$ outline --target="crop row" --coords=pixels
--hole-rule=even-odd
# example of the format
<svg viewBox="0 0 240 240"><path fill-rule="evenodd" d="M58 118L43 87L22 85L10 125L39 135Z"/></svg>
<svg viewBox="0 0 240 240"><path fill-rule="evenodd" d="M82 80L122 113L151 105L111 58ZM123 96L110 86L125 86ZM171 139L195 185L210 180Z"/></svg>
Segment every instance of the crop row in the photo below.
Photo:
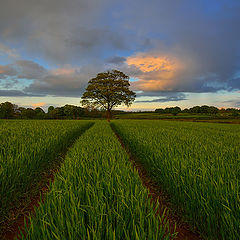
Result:
<svg viewBox="0 0 240 240"><path fill-rule="evenodd" d="M142 185L136 170L132 170L131 163L129 162L127 153L121 148L121 145L107 122L99 121L79 138L68 152L64 162L60 170L56 175L53 183L50 187L50 190L36 212L36 216L31 219L30 224L30 228L26 227L26 235L21 236L24 239L96 239L169 239L168 224L163 216L155 216L155 211L148 197L148 192Z"/></svg>
<svg viewBox="0 0 240 240"><path fill-rule="evenodd" d="M240 127L237 125L190 123L159 121L144 121L126 120L124 121L114 121L113 126L130 150L144 166L147 170L149 175L163 187L169 195L172 201L184 215L185 219L189 221L195 226L209 239L240 239L240 183L240 154L239 150L240 142Z"/></svg>
<svg viewBox="0 0 240 240"><path fill-rule="evenodd" d="M28 203L30 195L34 195L34 191L39 191L38 186L43 177L43 174L51 169L55 163L58 154L65 150L77 137L94 123L87 121L16 121L1 121L0 124L0 226L3 226L3 222L16 221L13 217L17 211L16 209L24 209Z"/></svg>

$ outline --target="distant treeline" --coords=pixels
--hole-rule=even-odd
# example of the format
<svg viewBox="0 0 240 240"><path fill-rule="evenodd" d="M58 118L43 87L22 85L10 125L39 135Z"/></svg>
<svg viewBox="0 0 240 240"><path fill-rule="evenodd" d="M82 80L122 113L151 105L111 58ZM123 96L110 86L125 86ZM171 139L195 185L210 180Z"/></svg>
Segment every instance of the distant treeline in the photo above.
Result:
<svg viewBox="0 0 240 240"><path fill-rule="evenodd" d="M62 107L58 107L54 108L53 106L49 106L46 113L42 108L38 107L34 109L30 108L19 107L16 105L9 102L5 102L0 104L0 119L69 119L92 118L105 118L106 112L97 109L89 108L83 108L78 106L70 105L66 105ZM191 108L182 109L178 106L165 108L166 109L160 108L156 109L155 112L161 114L169 114L176 115L180 113L199 114L210 114L227 113L234 117L240 116L240 109L232 108L223 109L219 109L213 106L202 105L204 106L195 106ZM126 112L119 110L113 110L111 115L126 113ZM146 111L150 113L154 111Z"/></svg>
<svg viewBox="0 0 240 240"><path fill-rule="evenodd" d="M231 116L236 116L240 115L240 109L233 108L221 109L216 108L218 107L204 105L202 106L195 106L191 108L186 108L182 110L181 108L177 106L175 107L170 107L163 109L164 108L159 108L154 111L161 114L171 114L176 115L179 113L190 113L195 114L193 113L204 114L212 114L225 113L229 113L233 115Z"/></svg>
<svg viewBox="0 0 240 240"><path fill-rule="evenodd" d="M49 106L47 112L45 113L43 109L39 107L35 108L36 109L29 108L19 107L16 105L9 102L5 102L0 104L0 118L3 119L69 119L90 118L99 118L104 117L105 113L96 109L84 108L78 106L70 105L66 105L62 107L58 107L54 108L53 106Z"/></svg>

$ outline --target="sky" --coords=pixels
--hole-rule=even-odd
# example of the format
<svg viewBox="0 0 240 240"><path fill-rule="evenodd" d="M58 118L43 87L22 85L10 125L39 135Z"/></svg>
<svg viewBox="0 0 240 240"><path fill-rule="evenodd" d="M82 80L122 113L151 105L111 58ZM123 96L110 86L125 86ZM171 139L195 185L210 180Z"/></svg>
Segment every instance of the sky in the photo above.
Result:
<svg viewBox="0 0 240 240"><path fill-rule="evenodd" d="M131 0L20 0L1 0L0 15L0 102L9 101L19 106L30 107L41 107L46 110L51 104L56 107L67 104L80 105L80 100L89 80L94 77L100 72L115 69L122 71L130 77L131 89L137 93L136 99L130 108L121 105L117 109L139 111L176 106L187 108L197 105L211 105L221 108L233 107L240 108L240 0Z"/></svg>

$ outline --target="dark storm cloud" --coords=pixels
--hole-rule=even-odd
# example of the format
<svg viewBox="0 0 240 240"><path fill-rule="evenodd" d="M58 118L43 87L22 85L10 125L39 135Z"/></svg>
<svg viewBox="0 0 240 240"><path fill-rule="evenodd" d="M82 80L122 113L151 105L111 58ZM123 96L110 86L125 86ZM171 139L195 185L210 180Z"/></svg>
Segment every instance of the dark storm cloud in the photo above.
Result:
<svg viewBox="0 0 240 240"><path fill-rule="evenodd" d="M232 87L231 88L235 90L240 89L240 77L238 78L234 78L229 80L228 85Z"/></svg>
<svg viewBox="0 0 240 240"><path fill-rule="evenodd" d="M0 92L6 96L14 96L14 92L18 96L43 96L50 95L57 96L78 97L82 94L86 87L88 82L91 78L95 77L98 72L104 69L104 65L100 64L89 65L79 68L80 67L74 68L69 66L48 70L42 66L32 61L18 60L11 64L7 65L0 66L0 88L1 86L5 89ZM25 81L28 80L29 82L28 86L21 91L7 90L13 88L15 84L21 85L21 81Z"/></svg>
<svg viewBox="0 0 240 240"><path fill-rule="evenodd" d="M0 42L0 56L3 55L5 55L11 58L18 58L19 56L16 50L17 49L12 49L5 45Z"/></svg>
<svg viewBox="0 0 240 240"><path fill-rule="evenodd" d="M47 70L43 67L40 65L32 61L22 60L18 60L17 62L16 60L16 65L19 72L18 78L32 79L36 79L44 77L47 73Z"/></svg>
<svg viewBox="0 0 240 240"><path fill-rule="evenodd" d="M77 60L81 62L82 58L88 59L99 52L101 53L104 46L109 44L113 48L125 48L125 44L120 35L117 31L113 31L107 27L98 24L103 17L105 7L109 0L101 0L103 1L93 0L90 1L86 0L53 0L49 1L27 0L21 0L21 4L16 0L9 0L1 4L0 13L0 26L1 40L8 44L21 45L21 49L31 57L42 57L46 60L55 63L71 63Z"/></svg>
<svg viewBox="0 0 240 240"><path fill-rule="evenodd" d="M100 64L93 64L95 65L90 65L79 68L68 68L70 67L63 68L59 68L49 71L45 76L41 78L35 79L35 81L27 87L23 89L24 92L36 94L40 94L57 96L72 97L80 97L87 86L88 81L92 78L96 76L97 73L104 69L104 66Z"/></svg>
<svg viewBox="0 0 240 240"><path fill-rule="evenodd" d="M84 90L87 85L87 80L89 79L85 79L82 75L77 76L74 74L72 74L68 76L58 76L49 74L49 75L42 79L35 80L34 82L27 87L23 89L24 92L35 93L40 93L44 95L60 96L67 97L80 97Z"/></svg>
<svg viewBox="0 0 240 240"><path fill-rule="evenodd" d="M5 97L38 97L43 95L32 94L26 93L22 91L18 90L0 90L0 96Z"/></svg>
<svg viewBox="0 0 240 240"><path fill-rule="evenodd" d="M10 64L8 65L0 65L0 79L3 79L8 77L9 76L15 76L17 73L16 69L14 69L14 67Z"/></svg>
<svg viewBox="0 0 240 240"><path fill-rule="evenodd" d="M125 59L127 58L118 56L114 56L109 58L106 60L106 63L119 65L125 62L127 60Z"/></svg>
<svg viewBox="0 0 240 240"><path fill-rule="evenodd" d="M47 70L43 67L40 65L32 61L24 60L18 60L14 62L14 63L6 65L0 65L0 78L2 78L2 79L14 76L19 79L23 78L26 79L36 79L44 77L47 73Z"/></svg>
<svg viewBox="0 0 240 240"><path fill-rule="evenodd" d="M156 97L157 96L162 98L159 98L151 100L143 100L135 101L140 103L155 102L163 102L178 101L187 100L186 95L182 93L169 92L161 92L163 93L155 92L151 92L147 93L143 93L137 94L138 97L143 96L152 96Z"/></svg>
<svg viewBox="0 0 240 240"><path fill-rule="evenodd" d="M91 29L81 28L77 28L76 30L72 32L70 37L66 39L66 42L67 46L72 47L76 47L83 51L88 51L93 49L96 50L96 48L102 48L106 47L110 48L123 50L127 48L127 44L125 42L124 38L118 32L114 32L108 29L104 28L95 28Z"/></svg>

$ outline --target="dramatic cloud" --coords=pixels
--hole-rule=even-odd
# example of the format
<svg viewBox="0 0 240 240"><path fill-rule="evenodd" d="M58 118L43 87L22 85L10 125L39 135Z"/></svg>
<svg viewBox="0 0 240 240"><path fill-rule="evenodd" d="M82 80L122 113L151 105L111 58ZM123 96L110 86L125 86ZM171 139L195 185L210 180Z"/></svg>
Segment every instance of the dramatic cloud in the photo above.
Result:
<svg viewBox="0 0 240 240"><path fill-rule="evenodd" d="M35 93L39 93L45 95L61 96L70 97L80 97L86 87L88 82L91 78L95 77L98 72L104 68L100 65L90 65L83 67L78 67L74 68L69 66L50 70L44 77L35 79L30 85L24 88L24 92Z"/></svg>
<svg viewBox="0 0 240 240"><path fill-rule="evenodd" d="M156 96L157 95L162 97L160 98L155 99L151 100L141 100L135 101L140 103L142 102L143 103L154 102L158 103L156 102L167 102L178 101L187 100L186 95L182 93L162 93L156 92L158 93L149 93L154 95L152 96ZM141 97L141 94L138 94L138 96L140 95ZM149 94L148 95L149 97Z"/></svg>
<svg viewBox="0 0 240 240"><path fill-rule="evenodd" d="M142 72L138 75L139 81L133 83L135 88L138 90L149 91L161 91L165 90L168 91L172 91L173 86L173 82L178 74L184 67L179 60L166 56L162 56L156 53L144 53L131 57L127 57L127 65L134 66Z"/></svg>
<svg viewBox="0 0 240 240"><path fill-rule="evenodd" d="M14 70L14 67L10 64L8 65L0 65L0 78L3 79L8 77L9 76L13 76L17 75L17 72L15 68Z"/></svg>
<svg viewBox="0 0 240 240"><path fill-rule="evenodd" d="M15 58L15 59L19 57L19 55L16 50L17 49L12 49L1 43L0 44L0 56L2 55L6 55L11 58Z"/></svg>
<svg viewBox="0 0 240 240"><path fill-rule="evenodd" d="M141 53L128 57L126 61L128 66L137 68L140 71L135 75L139 80L133 83L133 87L137 90L144 91L160 91L191 92L215 92L219 90L229 90L229 91L240 88L240 82L233 78L222 80L223 76L218 72L203 71L202 64L199 64L197 59L189 56L186 52L180 49L169 49L169 51L163 50L161 52L155 51Z"/></svg>
<svg viewBox="0 0 240 240"><path fill-rule="evenodd" d="M125 57L115 56L108 58L106 62L106 63L111 64L119 65L125 63L126 59Z"/></svg>
<svg viewBox="0 0 240 240"><path fill-rule="evenodd" d="M154 102L186 100L184 93L211 93L223 90L230 92L240 90L240 33L239 29L240 17L240 2L235 0L213 0L209 1L173 0L150 1L136 0L118 0L114 1L106 0L53 0L49 1L27 0L21 0L21 4L16 0L8 0L1 4L0 13L0 87L11 95L16 90L19 96L24 94L80 97L86 86L88 81L99 72L114 68L122 71L131 77L132 82L131 88L136 91L142 91L146 97L155 97Z"/></svg>
<svg viewBox="0 0 240 240"><path fill-rule="evenodd" d="M32 61L22 60L20 60L16 62L16 67L19 73L18 78L31 79L36 79L41 78L47 75L47 70L43 67L36 63Z"/></svg>
<svg viewBox="0 0 240 240"><path fill-rule="evenodd" d="M153 76L147 79L146 75L140 77L140 83L135 84L140 88L147 90L156 83L156 90L159 86L167 91L169 86L171 90L175 89L179 91L202 92L215 91L223 89L227 90L240 89L240 83L234 76L239 73L240 63L240 49L239 45L240 37L239 27L240 17L239 13L240 7L240 3L236 1L214 1L210 3L209 1L180 1L160 1L150 4L143 1L133 1L129 9L136 8L134 12L129 11L125 22L130 29L144 35L150 35L158 33L158 41L156 41L154 51L160 53L177 55L178 59L185 64L184 71L178 72L173 77L173 84L169 83L161 87L163 80L158 82L152 81L163 76L157 76L157 70ZM185 65L186 58L188 61ZM141 64L145 64L143 60Z"/></svg>
<svg viewBox="0 0 240 240"><path fill-rule="evenodd" d="M2 79L14 76L18 79L34 79L43 78L46 74L47 76L47 70L38 64L32 61L23 60L19 60L11 64L5 65L0 65L0 78L2 78Z"/></svg>
<svg viewBox="0 0 240 240"><path fill-rule="evenodd" d="M17 45L21 44L21 47L27 55L38 58L41 57L48 61L55 63L73 63L77 62L82 63L93 58L93 56L100 55L108 49L126 49L127 44L124 39L124 35L101 23L107 11L109 0L101 0L103 1L93 0L90 1L86 0L53 0L49 1L27 0L21 0L21 4L16 0L10 0L1 5L0 12L0 26L1 40L8 44Z"/></svg>
<svg viewBox="0 0 240 240"><path fill-rule="evenodd" d="M92 66L78 67L65 66L65 67L48 70L43 67L35 62L23 60L19 60L12 64L1 66L0 64L0 77L3 79L0 82L7 90L2 90L1 92L2 96L14 96L15 93L17 97L18 96L44 96L49 95L58 96L79 97L82 93L87 85L87 83L90 79L96 75L98 71L102 70L104 66L100 65L102 64ZM11 88L18 83L20 86L23 81L29 81L26 87L24 87L21 91L17 90L12 90Z"/></svg>
<svg viewBox="0 0 240 240"><path fill-rule="evenodd" d="M22 91L18 90L0 90L0 96L5 97L37 97L42 96L37 94L32 94L26 93Z"/></svg>

